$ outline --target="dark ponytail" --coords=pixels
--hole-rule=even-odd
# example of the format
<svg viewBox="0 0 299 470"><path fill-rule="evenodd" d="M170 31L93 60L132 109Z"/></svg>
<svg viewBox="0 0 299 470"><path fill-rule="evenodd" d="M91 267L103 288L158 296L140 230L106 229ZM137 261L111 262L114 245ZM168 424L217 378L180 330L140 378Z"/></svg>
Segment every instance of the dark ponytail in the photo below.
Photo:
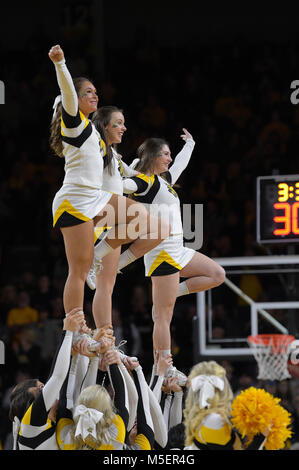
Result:
<svg viewBox="0 0 299 470"><path fill-rule="evenodd" d="M106 147L106 155L104 158L104 168L108 167L108 170L111 175L112 171L112 161L113 157L112 146L108 144L108 140L106 132L106 127L110 123L112 113L119 112L123 113L124 111L115 106L102 106L96 110L93 114L92 121L105 143Z"/></svg>

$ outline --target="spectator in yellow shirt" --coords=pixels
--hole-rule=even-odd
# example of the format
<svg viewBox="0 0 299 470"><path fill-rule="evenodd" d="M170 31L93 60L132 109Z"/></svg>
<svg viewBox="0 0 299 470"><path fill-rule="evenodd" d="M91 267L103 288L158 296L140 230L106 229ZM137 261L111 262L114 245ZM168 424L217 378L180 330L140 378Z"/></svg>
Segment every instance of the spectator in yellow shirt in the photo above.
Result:
<svg viewBox="0 0 299 470"><path fill-rule="evenodd" d="M27 324L34 323L38 321L38 311L34 308L30 306L30 298L29 294L25 291L19 291L18 297L17 306L9 310L7 318L7 326L11 327L21 325Z"/></svg>

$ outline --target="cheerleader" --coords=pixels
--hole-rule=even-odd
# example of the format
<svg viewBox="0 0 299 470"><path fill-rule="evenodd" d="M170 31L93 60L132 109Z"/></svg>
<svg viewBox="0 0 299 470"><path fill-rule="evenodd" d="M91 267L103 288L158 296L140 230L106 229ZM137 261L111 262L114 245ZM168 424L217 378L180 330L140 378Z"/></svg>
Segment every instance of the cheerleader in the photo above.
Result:
<svg viewBox="0 0 299 470"><path fill-rule="evenodd" d="M136 391L136 412L137 432L128 447L125 442L129 428L130 414L130 403L129 390L126 385L128 379L124 377L128 373L116 350L108 350L101 359L97 358L90 359L89 380L84 380L80 394L73 407L71 387L64 387L60 399L60 405L58 409L57 440L61 450L123 450L127 449L140 450L151 450L154 440L154 435L152 419L150 413L149 400L146 382L140 364L136 362L129 362L133 377L132 382ZM97 376L96 371L100 360L101 370L107 370L113 391L113 399L105 387L96 383ZM69 377L69 382L73 384L76 382Z"/></svg>
<svg viewBox="0 0 299 470"><path fill-rule="evenodd" d="M140 233L129 236L127 231L128 225L136 216L132 217L128 216L128 209L133 201L121 196L102 190L103 178L103 159L106 145L102 137L88 118L97 109L98 101L97 91L92 83L86 78L72 79L66 65L63 51L60 46L56 45L49 51L49 56L55 66L58 83L61 93L56 99L54 105L54 112L51 125L50 145L57 155L65 159L65 175L61 189L55 195L52 207L53 215L53 226L60 228L63 236L69 269L68 277L64 289L63 299L65 311L69 312L73 307L83 307L85 281L93 260L94 246L94 224L97 220L110 225L113 229L102 245L102 257L108 254L123 243L134 241L132 248L136 256L142 256L147 251L157 245L165 236L160 235L168 232L168 226L162 222L153 235L150 230L151 217L141 205L137 208L141 226ZM124 229L125 234L119 235L120 229ZM110 216L105 219L107 212ZM122 210L119 214L119 205ZM140 240L141 235L146 236Z"/></svg>
<svg viewBox="0 0 299 470"><path fill-rule="evenodd" d="M58 449L56 441L56 424L54 419L50 419L54 414L50 412L55 406L60 390L67 375L70 362L73 334L80 326L84 321L84 316L82 311L78 308L72 310L65 318L63 327L64 333L62 341L58 351L50 377L45 385L37 379L30 379L20 383L13 390L10 399L10 411L9 416L13 423L14 450L53 450Z"/></svg>
<svg viewBox="0 0 299 470"><path fill-rule="evenodd" d="M144 256L145 274L150 277L152 282L153 312L154 327L153 332L153 343L154 351L159 351L166 356L171 353L171 341L170 328L176 297L209 289L219 285L224 281L225 275L223 268L208 257L183 245L183 231L180 208L180 201L176 192L173 187L181 174L188 164L194 148L195 143L191 134L184 128L181 137L185 143L182 149L176 157L173 164L169 169L172 160L169 145L164 139L148 138L138 149L139 160L135 168L140 174L132 178L125 178L124 183L124 193L132 194L135 199L144 204L149 211L154 214L159 214L170 223L170 236ZM119 270L128 264L131 257L129 248L120 255ZM181 386L186 380L186 376L171 365L168 371L168 376L177 376L181 378ZM188 280L179 283L180 276Z"/></svg>
<svg viewBox="0 0 299 470"><path fill-rule="evenodd" d="M172 355L164 356L156 354L155 361L150 382L150 386L161 408L166 428L168 431L173 427L182 422L183 412L183 388L178 384L179 378L177 377L164 378L166 373L172 363Z"/></svg>
<svg viewBox="0 0 299 470"><path fill-rule="evenodd" d="M197 363L191 370L187 383L187 393L184 411L184 419L186 439L185 444L185 450L243 450L244 447L238 434L234 429L230 420L233 395L231 388L226 376L226 370L214 361ZM265 430L265 434L257 434L249 447L246 448L249 450L257 450L263 446L269 430Z"/></svg>
<svg viewBox="0 0 299 470"><path fill-rule="evenodd" d="M107 148L107 154L104 158L104 165L102 189L123 196L123 178L136 176L138 172L130 168L122 159L116 150L116 146L122 142L123 135L126 131L125 122L123 111L115 106L102 106L93 115L92 121L98 131L102 135L106 136ZM101 260L101 255L97 253L100 248L99 238L95 245L94 262L88 274L86 281L88 285L92 290L96 289L93 299L93 313L95 322L97 329L112 323L112 306L111 302L113 290L115 283L121 247L117 248ZM107 155L110 160L110 164L105 166ZM98 227L94 230L97 231Z"/></svg>

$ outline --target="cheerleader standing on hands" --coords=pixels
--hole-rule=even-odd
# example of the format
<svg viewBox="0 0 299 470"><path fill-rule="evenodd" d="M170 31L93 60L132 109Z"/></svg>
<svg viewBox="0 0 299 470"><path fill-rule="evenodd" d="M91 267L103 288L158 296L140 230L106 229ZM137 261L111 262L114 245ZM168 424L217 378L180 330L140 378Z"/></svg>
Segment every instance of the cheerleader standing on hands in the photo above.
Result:
<svg viewBox="0 0 299 470"><path fill-rule="evenodd" d="M225 273L222 267L206 256L183 245L183 230L179 198L172 186L176 183L179 177L188 164L194 148L195 143L191 135L185 128L181 137L185 142L183 148L176 157L173 164L169 169L172 160L169 145L164 139L148 138L138 149L139 162L134 168L141 173L133 178L125 178L124 183L124 193L133 194L135 199L144 204L149 211L154 214L159 213L164 219L169 221L171 229L170 236L150 251L144 256L145 274L151 278L152 284L154 329L153 330L153 349L166 356L171 353L171 339L170 328L176 297L210 289L219 285L224 281ZM130 248L120 255L119 270L127 265L130 257ZM171 365L168 370L166 376L177 376L182 378L181 386L187 377ZM183 282L179 283L180 277L188 278Z"/></svg>
<svg viewBox="0 0 299 470"><path fill-rule="evenodd" d="M85 281L93 260L94 248L94 224L97 220L96 216L102 219L104 213L113 213L107 223L114 228L103 242L101 257L105 256L122 244L134 241L132 248L138 258L158 244L164 238L168 236L168 226L161 224L153 235L150 231L150 216L141 205L138 207L141 226L140 232L133 237L118 237L119 223L118 203L121 196L102 190L103 178L103 159L105 152L105 144L101 136L88 118L90 114L97 110L98 98L95 87L88 79L82 78L73 80L66 66L63 52L60 46L56 45L49 51L49 56L54 64L61 95L55 99L55 108L51 126L51 134L50 143L57 155L65 159L65 176L62 187L56 194L53 203L53 225L60 228L63 235L69 270L68 277L65 285L63 298L65 311L69 312L74 307L83 307ZM127 210L132 201L124 197L125 218L121 225L126 228L131 219L127 214ZM141 235L148 235L145 239L140 239Z"/></svg>
<svg viewBox="0 0 299 470"><path fill-rule="evenodd" d="M123 196L123 178L136 176L138 173L127 165L117 152L115 147L122 142L123 135L126 131L125 122L123 111L115 106L102 106L93 115L92 121L96 128L101 134L106 136L107 148L107 154L104 158L104 165L102 189ZM120 246L106 256L101 261L100 257L101 245L97 240L95 246L94 262L88 274L86 282L91 289L96 290L93 300L93 311L95 323L97 328L103 327L112 323L112 304L111 300L116 278L120 253ZM107 164L107 155L111 156Z"/></svg>

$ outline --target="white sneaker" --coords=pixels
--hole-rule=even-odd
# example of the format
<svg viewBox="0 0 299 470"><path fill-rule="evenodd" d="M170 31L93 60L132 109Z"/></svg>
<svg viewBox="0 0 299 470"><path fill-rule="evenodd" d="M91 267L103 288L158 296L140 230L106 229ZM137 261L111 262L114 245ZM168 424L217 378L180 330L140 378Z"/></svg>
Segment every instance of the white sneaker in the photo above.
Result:
<svg viewBox="0 0 299 470"><path fill-rule="evenodd" d="M85 333L82 334L78 332L74 332L73 337L72 346L76 345L77 342L83 339L87 339L88 341L88 350L91 352L96 352L98 347L100 346L100 342L94 340L89 334Z"/></svg>
<svg viewBox="0 0 299 470"><path fill-rule="evenodd" d="M95 290L96 288L96 277L99 271L101 271L103 268L101 261L94 259L94 261L91 267L87 276L86 282L88 286L91 290Z"/></svg>
<svg viewBox="0 0 299 470"><path fill-rule="evenodd" d="M166 372L165 377L166 378L173 377L177 377L179 378L178 385L183 386L185 386L187 381L187 376L176 368L175 366L171 365Z"/></svg>

